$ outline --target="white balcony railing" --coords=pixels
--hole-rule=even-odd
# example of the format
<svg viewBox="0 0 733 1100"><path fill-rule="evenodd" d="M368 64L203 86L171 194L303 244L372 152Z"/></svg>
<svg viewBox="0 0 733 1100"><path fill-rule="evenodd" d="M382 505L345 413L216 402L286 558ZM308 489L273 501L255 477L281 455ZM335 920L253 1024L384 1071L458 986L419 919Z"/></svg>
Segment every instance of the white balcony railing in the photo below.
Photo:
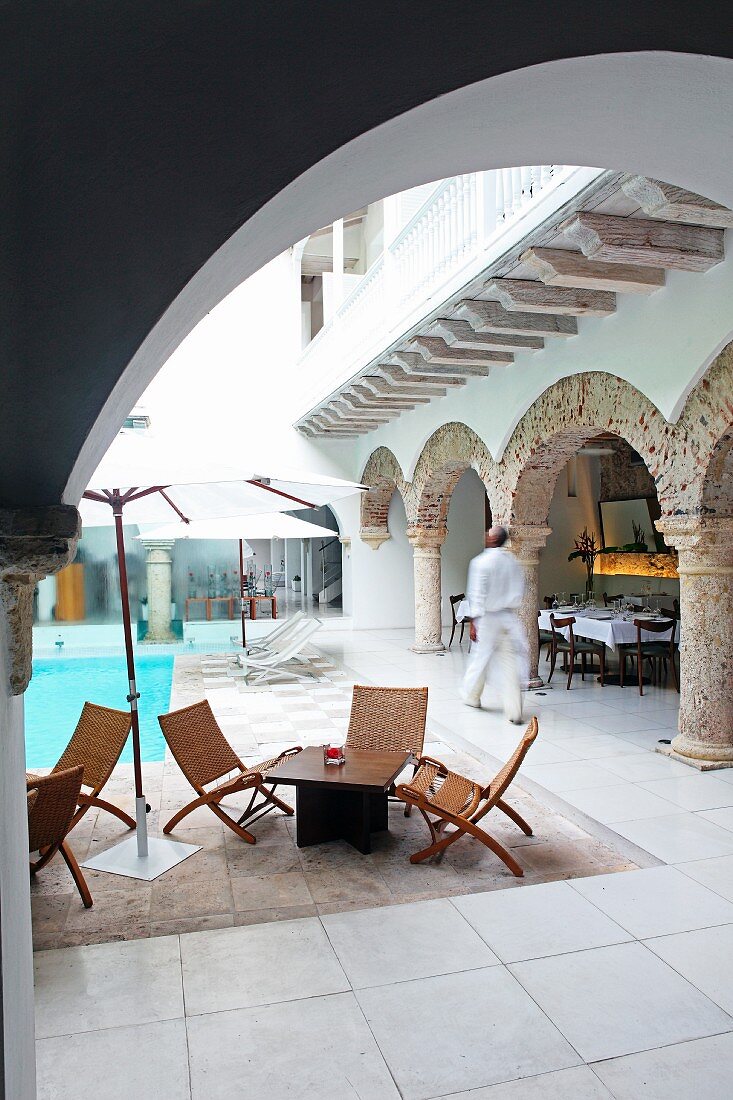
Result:
<svg viewBox="0 0 733 1100"><path fill-rule="evenodd" d="M298 373L302 387L298 404L304 415L376 357L521 238L600 174L599 170L561 166L529 166L456 176L439 182L407 224L388 245L299 358Z"/></svg>

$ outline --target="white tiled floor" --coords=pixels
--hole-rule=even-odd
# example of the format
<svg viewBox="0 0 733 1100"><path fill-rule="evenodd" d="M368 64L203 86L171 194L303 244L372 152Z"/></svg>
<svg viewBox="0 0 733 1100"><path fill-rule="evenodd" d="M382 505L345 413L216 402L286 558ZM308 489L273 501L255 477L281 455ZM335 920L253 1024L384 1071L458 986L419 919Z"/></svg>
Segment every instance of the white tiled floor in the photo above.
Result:
<svg viewBox="0 0 733 1100"><path fill-rule="evenodd" d="M262 1093L279 1098L461 1100L728 1100L733 1088L733 770L703 775L653 752L659 739L674 737L678 696L670 689L601 688L591 677L566 691L561 683L528 698L526 712L540 715L540 739L529 755L523 776L566 802L569 814L583 812L668 866L386 908L147 940L38 953L37 974L39 1096L56 1100L78 1097L79 1066L93 1067L97 1100L148 1096L163 1100L204 1100ZM507 759L519 733L503 719L496 694L487 690L482 712L464 708L457 697L466 648L440 656L411 654L409 631L320 633L319 648L370 681L429 685L431 736L451 746L467 742L491 758Z"/></svg>

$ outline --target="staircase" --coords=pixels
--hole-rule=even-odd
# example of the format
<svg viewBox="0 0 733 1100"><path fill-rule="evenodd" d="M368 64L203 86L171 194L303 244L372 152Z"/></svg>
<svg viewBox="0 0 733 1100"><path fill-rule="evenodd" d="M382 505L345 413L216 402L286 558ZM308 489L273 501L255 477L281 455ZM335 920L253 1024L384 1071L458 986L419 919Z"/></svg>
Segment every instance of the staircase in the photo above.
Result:
<svg viewBox="0 0 733 1100"><path fill-rule="evenodd" d="M319 548L320 560L320 586L318 592L314 594L314 599L317 595L319 607L334 606L340 606L342 601L342 570L341 547L338 537L326 542L322 542Z"/></svg>

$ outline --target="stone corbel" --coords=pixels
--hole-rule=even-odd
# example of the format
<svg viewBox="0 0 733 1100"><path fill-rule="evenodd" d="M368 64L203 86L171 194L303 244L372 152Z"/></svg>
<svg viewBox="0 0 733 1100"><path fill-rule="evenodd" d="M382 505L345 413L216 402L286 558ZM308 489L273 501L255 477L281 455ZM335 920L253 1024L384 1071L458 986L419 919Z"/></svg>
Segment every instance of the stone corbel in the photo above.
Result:
<svg viewBox="0 0 733 1100"><path fill-rule="evenodd" d="M346 557L350 556L351 550L351 545L352 541L350 535L349 537L343 536L339 536L339 541L342 546L343 552L348 556Z"/></svg>
<svg viewBox="0 0 733 1100"><path fill-rule="evenodd" d="M13 695L23 694L31 678L33 591L39 580L64 568L74 557L81 527L80 517L76 508L64 504L44 507L12 510L0 508L0 602L7 621L8 639L7 667L2 671Z"/></svg>
<svg viewBox="0 0 733 1100"><path fill-rule="evenodd" d="M508 528L509 540L509 548L523 564L539 564L539 551L545 547L548 536L552 533L552 529L543 525L513 524Z"/></svg>
<svg viewBox="0 0 733 1100"><path fill-rule="evenodd" d="M374 550L377 550L382 544L390 539L390 533L386 527L373 528L361 528L359 533L360 539Z"/></svg>

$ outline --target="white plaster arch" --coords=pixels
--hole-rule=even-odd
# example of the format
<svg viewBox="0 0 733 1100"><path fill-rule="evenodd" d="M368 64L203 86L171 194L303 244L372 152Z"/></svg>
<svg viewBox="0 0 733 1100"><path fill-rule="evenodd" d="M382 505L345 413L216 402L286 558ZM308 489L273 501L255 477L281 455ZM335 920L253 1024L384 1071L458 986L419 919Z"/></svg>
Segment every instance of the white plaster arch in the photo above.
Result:
<svg viewBox="0 0 733 1100"><path fill-rule="evenodd" d="M318 163L280 192L219 248L170 305L131 360L105 404L78 457L64 493L64 502L76 504L91 474L114 437L123 418L168 357L197 322L231 290L283 249L350 210L400 190L456 173L531 163L606 165L673 181L728 205L733 205L733 180L729 164L730 120L733 116L733 62L723 58L649 51L559 60L492 77L430 101L360 136Z"/></svg>

